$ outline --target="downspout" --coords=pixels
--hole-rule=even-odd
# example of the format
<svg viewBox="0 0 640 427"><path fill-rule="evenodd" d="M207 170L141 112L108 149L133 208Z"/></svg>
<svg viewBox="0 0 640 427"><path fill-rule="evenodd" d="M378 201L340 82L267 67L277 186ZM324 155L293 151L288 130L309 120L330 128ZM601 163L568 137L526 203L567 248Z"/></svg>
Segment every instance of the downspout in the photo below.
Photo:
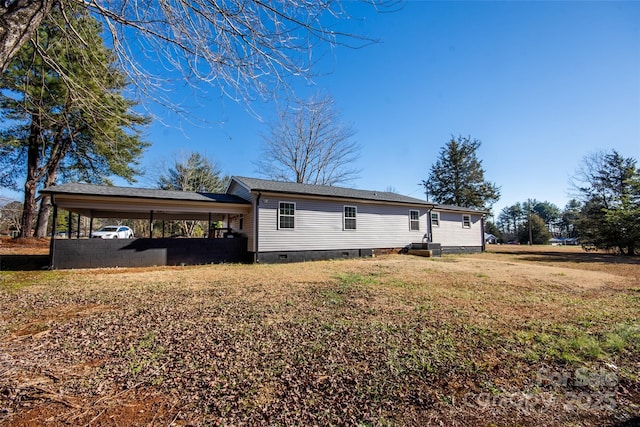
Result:
<svg viewBox="0 0 640 427"><path fill-rule="evenodd" d="M53 215L52 234L50 242L49 265L49 269L53 269L54 267L55 239L57 231L57 218L58 212L57 205L55 202L54 194L51 194L51 203L53 207Z"/></svg>
<svg viewBox="0 0 640 427"><path fill-rule="evenodd" d="M429 243L433 243L433 237L432 232L433 234L431 219L431 213L434 207L432 206L431 208L427 210L427 231L428 235L427 242Z"/></svg>
<svg viewBox="0 0 640 427"><path fill-rule="evenodd" d="M486 244L484 228L485 216L486 215L482 215L481 218L481 230L482 252L485 252L486 250Z"/></svg>
<svg viewBox="0 0 640 427"><path fill-rule="evenodd" d="M254 209L254 250L255 248L254 255L254 263L260 263L259 256L259 205L262 194L263 193L259 192L255 202Z"/></svg>

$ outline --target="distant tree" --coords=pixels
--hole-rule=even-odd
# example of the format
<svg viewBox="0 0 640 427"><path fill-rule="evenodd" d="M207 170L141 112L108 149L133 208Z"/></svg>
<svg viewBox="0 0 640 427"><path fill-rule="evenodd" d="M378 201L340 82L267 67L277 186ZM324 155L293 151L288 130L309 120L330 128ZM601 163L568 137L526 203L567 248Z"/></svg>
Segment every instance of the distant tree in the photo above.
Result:
<svg viewBox="0 0 640 427"><path fill-rule="evenodd" d="M191 152L185 160L175 160L174 164L166 169L157 181L159 189L170 190L210 193L223 192L226 188L229 178L223 175L219 167L211 160L196 152ZM182 220L168 225L172 228L175 224L179 229L181 234L187 237L194 237L203 233L205 228L199 221L187 220Z"/></svg>
<svg viewBox="0 0 640 427"><path fill-rule="evenodd" d="M543 221L546 224L547 228L552 234L556 231L556 227L560 220L560 209L554 204L550 202L546 201L542 201L532 200L532 211L538 215Z"/></svg>
<svg viewBox="0 0 640 427"><path fill-rule="evenodd" d="M563 237L574 238L578 237L578 232L577 225L579 220L580 212L582 208L582 204L576 199L571 199L567 204L561 214L560 224L561 232Z"/></svg>
<svg viewBox="0 0 640 427"><path fill-rule="evenodd" d="M157 184L159 188L167 190L173 190L197 192L207 192L212 193L225 191L229 178L223 175L221 169L217 166L215 162L196 152L190 152L185 160L176 159L173 165L167 167L158 180Z"/></svg>
<svg viewBox="0 0 640 427"><path fill-rule="evenodd" d="M523 222L526 218L526 214L521 203L519 202L516 204L503 208L499 214L497 224L502 233L510 240L514 240L517 239L517 234Z"/></svg>
<svg viewBox="0 0 640 427"><path fill-rule="evenodd" d="M422 183L435 202L471 208L487 209L500 198L500 190L498 186L484 179L484 172L481 162L477 157L477 151L481 144L480 140L459 136L457 139L453 137L441 150L438 160L432 165L428 179Z"/></svg>
<svg viewBox="0 0 640 427"><path fill-rule="evenodd" d="M547 244L552 235L549 232L545 223L541 217L535 213L532 213L520 229L518 233L518 239L520 243L527 244ZM529 226L531 226L531 236L529 232Z"/></svg>
<svg viewBox="0 0 640 427"><path fill-rule="evenodd" d="M578 223L578 227L580 239L584 242L593 244L600 248L616 250L625 255L634 255L640 246L640 170L636 165L636 159L623 156L613 149L609 152L602 152L585 157L573 180L573 186L582 197L584 203Z"/></svg>
<svg viewBox="0 0 640 427"><path fill-rule="evenodd" d="M397 189L396 188L392 186L388 186L385 190L385 192L394 193L398 194L399 193Z"/></svg>
<svg viewBox="0 0 640 427"><path fill-rule="evenodd" d="M15 231L19 233L21 229L21 220L23 207L21 202L16 201L12 201L3 205L0 209L0 232L11 231Z"/></svg>
<svg viewBox="0 0 640 427"><path fill-rule="evenodd" d="M27 176L24 185L24 206L21 230L21 237L31 237L33 219L35 215L38 189L55 184L59 178L65 180L72 179L90 182L109 182L108 176L117 175L131 181L136 173L136 162L147 144L141 141L139 127L147 123L147 119L131 110L136 104L121 95L127 84L125 76L114 67L114 54L104 46L101 36L102 28L88 13L86 8L79 6L62 9L55 7L38 29L35 37L19 51L0 80L0 110L4 127L0 134L0 182L17 189L19 177ZM42 198L35 235L45 237L51 205L47 196ZM67 38L71 27L76 39Z"/></svg>
<svg viewBox="0 0 640 427"><path fill-rule="evenodd" d="M358 158L360 149L359 145L351 139L355 133L351 126L343 124L331 97L325 97L297 103L293 109L289 109L279 115L279 121L271 126L270 132L265 137L260 159L256 164L258 172L262 175L275 180L320 185L334 185L351 181L357 177L359 172L353 165Z"/></svg>

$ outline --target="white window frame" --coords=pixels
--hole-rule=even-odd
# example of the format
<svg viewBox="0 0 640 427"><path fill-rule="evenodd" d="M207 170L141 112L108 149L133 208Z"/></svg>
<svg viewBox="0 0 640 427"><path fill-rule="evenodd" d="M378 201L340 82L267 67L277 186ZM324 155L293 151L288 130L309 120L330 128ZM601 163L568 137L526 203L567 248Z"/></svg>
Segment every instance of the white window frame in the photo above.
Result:
<svg viewBox="0 0 640 427"><path fill-rule="evenodd" d="M410 210L409 213L409 230L412 231L419 231L420 229L420 211L418 210ZM412 213L416 213L417 218L412 218Z"/></svg>
<svg viewBox="0 0 640 427"><path fill-rule="evenodd" d="M432 227L439 227L440 225L440 213L438 212L431 212L430 215L430 222ZM435 224L434 221L434 214L435 216Z"/></svg>
<svg viewBox="0 0 640 427"><path fill-rule="evenodd" d="M346 206L343 206L343 230L346 231L353 231L357 230L357 206L348 205L344 205ZM347 217L347 208L352 209L353 209L354 216L352 217ZM353 228L348 228L347 225L347 220L353 220L354 226Z"/></svg>
<svg viewBox="0 0 640 427"><path fill-rule="evenodd" d="M471 228L471 215L467 214L463 214L462 217L462 228L466 228L467 229Z"/></svg>
<svg viewBox="0 0 640 427"><path fill-rule="evenodd" d="M296 204L295 202L285 201L279 201L278 203L277 218L278 216L277 228L283 230L291 230L295 229L296 217L295 212L296 214ZM281 208L283 204L293 205L293 215L285 215L281 214ZM293 218L293 227L282 227L281 218Z"/></svg>

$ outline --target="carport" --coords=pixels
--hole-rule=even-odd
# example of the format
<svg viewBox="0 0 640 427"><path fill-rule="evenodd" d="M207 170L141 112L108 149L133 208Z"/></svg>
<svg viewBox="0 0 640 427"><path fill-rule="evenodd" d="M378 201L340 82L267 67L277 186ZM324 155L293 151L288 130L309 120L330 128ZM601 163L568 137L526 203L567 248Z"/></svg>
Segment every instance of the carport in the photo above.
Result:
<svg viewBox="0 0 640 427"><path fill-rule="evenodd" d="M243 232L243 218L250 212L251 206L250 202L237 196L226 194L189 192L71 183L50 187L40 192L51 196L53 208L53 225L50 254L50 269L100 267L138 267L145 266L199 264L225 262L244 262L248 260L247 239ZM90 236L93 226L93 218L142 219L149 221L148 237L139 237L131 240L75 239L57 239L55 227L59 210L65 210L90 219ZM208 238L177 238L165 237L163 228L162 238L152 238L154 221L167 221L171 220L196 220L208 223ZM226 225L222 229L213 227L218 221Z"/></svg>

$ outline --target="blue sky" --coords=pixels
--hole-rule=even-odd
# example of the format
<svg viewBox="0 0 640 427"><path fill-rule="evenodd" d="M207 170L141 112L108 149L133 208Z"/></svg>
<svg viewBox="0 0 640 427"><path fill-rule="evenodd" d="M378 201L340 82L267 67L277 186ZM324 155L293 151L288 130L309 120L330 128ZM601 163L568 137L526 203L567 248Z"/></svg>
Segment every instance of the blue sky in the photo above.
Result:
<svg viewBox="0 0 640 427"><path fill-rule="evenodd" d="M487 178L501 187L502 199L493 207L496 214L504 207L529 198L548 200L562 208L570 197L568 180L584 156L595 151L613 149L640 160L640 2L554 2L485 1L462 2L408 1L399 12L379 14L354 2L344 3L356 19L341 24L344 30L381 39L381 43L357 50L341 47L326 50L311 86L301 81L294 84L300 97L318 93L332 95L344 121L351 124L357 132L354 138L362 147L359 163L360 177L348 185L356 188L382 190L392 187L400 193L419 198L425 197L419 181L425 179L442 146L454 135L469 135L482 141L479 153ZM258 176L255 168L267 122L274 117L276 109L272 103L258 103L253 106L263 121L248 113L245 107L218 96L215 88L203 86L195 95L190 88L174 92L173 99L207 122L191 121L154 108L160 118L148 129L147 138L152 144L142 162L149 176L138 179L138 186L153 186L153 172L162 160L168 161L180 152L199 151L214 160L229 175Z"/></svg>

